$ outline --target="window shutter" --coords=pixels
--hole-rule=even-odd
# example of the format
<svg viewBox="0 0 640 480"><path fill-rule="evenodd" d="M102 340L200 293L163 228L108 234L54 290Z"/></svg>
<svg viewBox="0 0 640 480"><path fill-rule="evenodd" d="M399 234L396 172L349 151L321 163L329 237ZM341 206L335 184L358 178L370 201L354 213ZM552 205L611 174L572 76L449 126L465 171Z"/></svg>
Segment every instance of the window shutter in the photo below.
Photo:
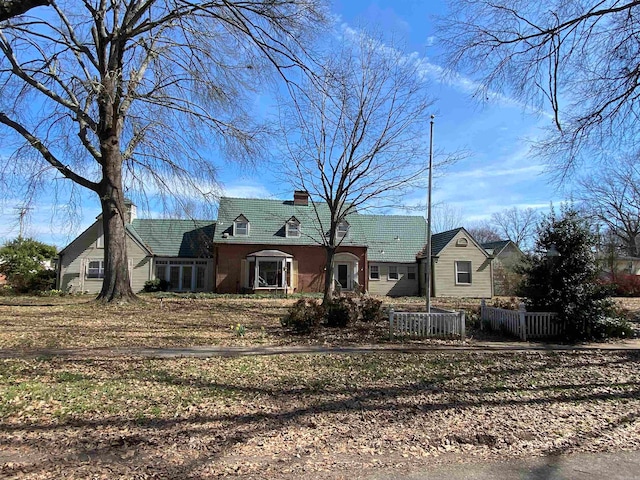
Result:
<svg viewBox="0 0 640 480"><path fill-rule="evenodd" d="M247 260L245 259L241 259L240 272L240 284L241 288L251 287L247 284L248 282L248 267Z"/></svg>
<svg viewBox="0 0 640 480"><path fill-rule="evenodd" d="M298 261L293 259L292 264L292 271L291 280L292 284L291 286L294 290L298 288Z"/></svg>

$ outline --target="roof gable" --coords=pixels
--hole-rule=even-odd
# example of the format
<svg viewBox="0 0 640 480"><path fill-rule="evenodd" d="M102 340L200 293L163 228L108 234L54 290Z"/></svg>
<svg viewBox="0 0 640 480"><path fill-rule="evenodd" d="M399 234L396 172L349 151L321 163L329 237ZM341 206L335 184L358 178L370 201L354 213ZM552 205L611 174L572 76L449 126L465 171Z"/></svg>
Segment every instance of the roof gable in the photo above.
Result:
<svg viewBox="0 0 640 480"><path fill-rule="evenodd" d="M462 227L454 229L432 235L431 250L431 255L435 257L439 256L442 251L461 233L463 233L467 239L471 241L471 245L475 247L483 253L486 257L490 257L490 256L486 249L479 245L467 230ZM426 246L419 256L424 258L426 255Z"/></svg>

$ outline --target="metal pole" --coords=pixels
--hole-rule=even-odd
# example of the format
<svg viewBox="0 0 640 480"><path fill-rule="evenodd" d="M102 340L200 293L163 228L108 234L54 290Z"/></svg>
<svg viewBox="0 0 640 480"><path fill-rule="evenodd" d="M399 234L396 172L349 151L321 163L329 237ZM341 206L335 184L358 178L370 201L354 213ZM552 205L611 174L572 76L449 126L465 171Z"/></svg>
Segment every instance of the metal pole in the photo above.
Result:
<svg viewBox="0 0 640 480"><path fill-rule="evenodd" d="M431 269L431 232L432 210L432 178L433 156L433 131L435 115L431 115L430 128L430 139L429 162L428 185L427 217L427 243L426 247L427 253L426 278L426 309L427 313L431 313L431 301L430 297L431 293L432 274Z"/></svg>

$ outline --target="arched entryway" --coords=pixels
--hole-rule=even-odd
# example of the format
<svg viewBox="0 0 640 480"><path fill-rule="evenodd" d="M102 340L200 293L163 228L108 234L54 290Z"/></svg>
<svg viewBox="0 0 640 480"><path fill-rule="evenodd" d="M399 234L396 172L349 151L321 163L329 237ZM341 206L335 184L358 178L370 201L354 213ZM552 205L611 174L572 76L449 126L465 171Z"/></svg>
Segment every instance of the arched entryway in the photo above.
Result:
<svg viewBox="0 0 640 480"><path fill-rule="evenodd" d="M354 290L358 285L358 278L359 260L356 255L346 252L341 252L334 255L334 279L337 287L339 286L341 290L348 291Z"/></svg>

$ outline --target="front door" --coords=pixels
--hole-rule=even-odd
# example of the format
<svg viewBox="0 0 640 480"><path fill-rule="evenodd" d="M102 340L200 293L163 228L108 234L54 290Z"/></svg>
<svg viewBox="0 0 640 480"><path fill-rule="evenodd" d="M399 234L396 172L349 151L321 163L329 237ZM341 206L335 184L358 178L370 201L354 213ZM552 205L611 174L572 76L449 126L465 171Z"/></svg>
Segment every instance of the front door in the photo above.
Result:
<svg viewBox="0 0 640 480"><path fill-rule="evenodd" d="M348 265L346 264L338 264L337 267L337 278L338 282L342 288L343 289L347 290L349 288L348 283Z"/></svg>

